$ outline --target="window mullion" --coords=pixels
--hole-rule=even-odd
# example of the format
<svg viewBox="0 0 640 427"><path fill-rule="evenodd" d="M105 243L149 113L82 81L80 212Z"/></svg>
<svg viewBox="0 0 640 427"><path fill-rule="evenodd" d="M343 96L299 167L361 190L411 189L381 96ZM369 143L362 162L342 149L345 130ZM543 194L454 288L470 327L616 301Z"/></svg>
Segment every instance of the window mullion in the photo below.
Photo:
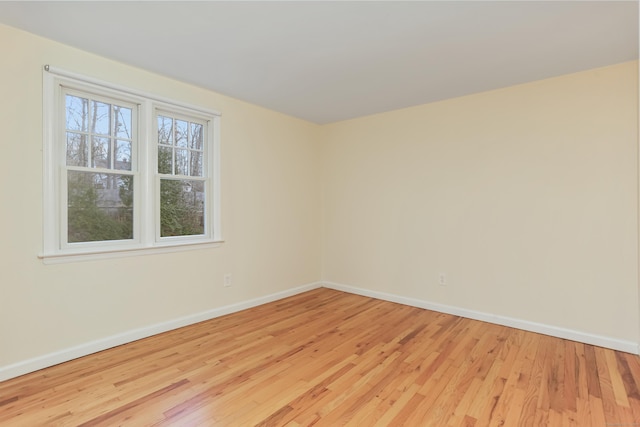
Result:
<svg viewBox="0 0 640 427"><path fill-rule="evenodd" d="M87 137L86 141L87 147L87 162L86 166L90 167L93 163L93 136L94 136L93 132L94 130L91 125L93 121L93 114L92 105L95 101L90 98L88 102L87 121Z"/></svg>
<svg viewBox="0 0 640 427"><path fill-rule="evenodd" d="M110 124L109 147L109 153L108 157L109 161L109 167L112 169L116 169L115 149L116 143L116 123L117 121L115 116L116 114L116 106L113 104L111 104L110 113Z"/></svg>
<svg viewBox="0 0 640 427"><path fill-rule="evenodd" d="M155 239L155 211L154 200L157 199L155 195L157 191L154 177L156 168L157 153L155 147L155 141L157 138L157 130L155 132L153 107L151 101L148 100L140 104L139 111L139 135L138 152L139 186L136 194L140 208L137 216L138 222L138 228L143 246L152 246Z"/></svg>
<svg viewBox="0 0 640 427"><path fill-rule="evenodd" d="M59 236L58 237L60 244L60 249L64 248L67 244L68 226L68 186L67 182L68 168L60 168L59 178L59 192L60 196L59 198L58 213L57 217L60 218Z"/></svg>

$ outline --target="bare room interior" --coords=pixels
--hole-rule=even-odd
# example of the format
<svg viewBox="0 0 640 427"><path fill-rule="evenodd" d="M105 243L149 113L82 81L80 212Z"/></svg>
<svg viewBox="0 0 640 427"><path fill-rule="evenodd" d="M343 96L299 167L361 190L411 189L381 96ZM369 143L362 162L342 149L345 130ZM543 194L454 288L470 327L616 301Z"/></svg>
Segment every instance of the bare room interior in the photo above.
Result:
<svg viewBox="0 0 640 427"><path fill-rule="evenodd" d="M14 2L0 2L0 114L3 129L0 288L0 426L31 426L591 426L640 425L640 367L638 79L638 1L390 1Z"/></svg>

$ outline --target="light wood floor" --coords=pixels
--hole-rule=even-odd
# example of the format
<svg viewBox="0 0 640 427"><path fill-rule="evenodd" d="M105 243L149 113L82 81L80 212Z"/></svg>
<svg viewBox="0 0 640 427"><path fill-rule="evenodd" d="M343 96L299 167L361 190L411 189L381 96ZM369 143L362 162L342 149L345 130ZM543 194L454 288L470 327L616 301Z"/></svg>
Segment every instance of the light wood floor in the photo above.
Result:
<svg viewBox="0 0 640 427"><path fill-rule="evenodd" d="M273 303L152 337L0 383L0 425L5 426L335 426L342 425L365 426L629 426L640 425L640 361L637 356L490 324L325 289L319 289Z"/></svg>

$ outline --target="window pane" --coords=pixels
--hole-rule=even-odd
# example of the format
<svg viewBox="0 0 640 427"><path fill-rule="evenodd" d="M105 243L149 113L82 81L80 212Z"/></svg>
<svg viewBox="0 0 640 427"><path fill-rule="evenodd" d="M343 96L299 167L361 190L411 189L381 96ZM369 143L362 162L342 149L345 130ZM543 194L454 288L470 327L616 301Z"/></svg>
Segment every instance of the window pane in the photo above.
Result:
<svg viewBox="0 0 640 427"><path fill-rule="evenodd" d="M189 153L188 150L176 149L175 152L175 163L176 167L175 172L176 175L189 175L188 166L188 157Z"/></svg>
<svg viewBox="0 0 640 427"><path fill-rule="evenodd" d="M111 135L110 128L111 106L112 105L95 101L92 101L92 118L91 129L92 133L95 133L105 135Z"/></svg>
<svg viewBox="0 0 640 427"><path fill-rule="evenodd" d="M66 164L70 166L87 166L88 151L88 147L86 139L86 135L72 132L67 132L66 157Z"/></svg>
<svg viewBox="0 0 640 427"><path fill-rule="evenodd" d="M203 176L202 171L203 173L202 163L203 153L200 151L191 151L190 166L191 164L190 176Z"/></svg>
<svg viewBox="0 0 640 427"><path fill-rule="evenodd" d="M203 144L203 125L195 123L190 123L191 127L191 141L190 148L198 150L202 150Z"/></svg>
<svg viewBox="0 0 640 427"><path fill-rule="evenodd" d="M95 135L92 139L92 167L111 168L110 159L110 139L103 137L95 137Z"/></svg>
<svg viewBox="0 0 640 427"><path fill-rule="evenodd" d="M165 174L172 174L173 167L172 169L173 162L172 157L173 149L169 147L164 147L160 146L158 149L158 173Z"/></svg>
<svg viewBox="0 0 640 427"><path fill-rule="evenodd" d="M115 169L122 170L131 170L131 142L127 141L117 140L116 143L114 155L115 161Z"/></svg>
<svg viewBox="0 0 640 427"><path fill-rule="evenodd" d="M69 95L66 95L66 129L70 130L87 131L88 115L88 99Z"/></svg>
<svg viewBox="0 0 640 427"><path fill-rule="evenodd" d="M160 212L161 232L161 237L176 236L199 235L204 234L204 209L205 185L203 181L187 180L173 180L161 179L160 200L161 208Z"/></svg>
<svg viewBox="0 0 640 427"><path fill-rule="evenodd" d="M118 106L114 106L115 122L115 135L119 138L132 139L132 110L129 108Z"/></svg>
<svg viewBox="0 0 640 427"><path fill-rule="evenodd" d="M176 132L176 146L181 147L188 147L188 122L180 120L175 120Z"/></svg>
<svg viewBox="0 0 640 427"><path fill-rule="evenodd" d="M173 128L172 126L173 122L172 118L162 116L158 116L158 144L173 145Z"/></svg>
<svg viewBox="0 0 640 427"><path fill-rule="evenodd" d="M101 174L86 172L68 171L68 243L129 239L133 239L133 176L112 174Z"/></svg>

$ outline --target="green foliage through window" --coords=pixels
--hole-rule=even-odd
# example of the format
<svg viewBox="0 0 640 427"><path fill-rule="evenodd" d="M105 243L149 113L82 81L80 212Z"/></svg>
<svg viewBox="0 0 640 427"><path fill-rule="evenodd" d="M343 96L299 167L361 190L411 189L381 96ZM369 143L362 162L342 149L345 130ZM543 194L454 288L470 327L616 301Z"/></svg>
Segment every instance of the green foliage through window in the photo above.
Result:
<svg viewBox="0 0 640 427"><path fill-rule="evenodd" d="M133 239L133 176L103 174L69 171L68 176L68 243L81 242Z"/></svg>
<svg viewBox="0 0 640 427"><path fill-rule="evenodd" d="M173 236L202 235L204 231L204 183L197 181L161 179L160 200L161 205L160 209L161 237Z"/></svg>

